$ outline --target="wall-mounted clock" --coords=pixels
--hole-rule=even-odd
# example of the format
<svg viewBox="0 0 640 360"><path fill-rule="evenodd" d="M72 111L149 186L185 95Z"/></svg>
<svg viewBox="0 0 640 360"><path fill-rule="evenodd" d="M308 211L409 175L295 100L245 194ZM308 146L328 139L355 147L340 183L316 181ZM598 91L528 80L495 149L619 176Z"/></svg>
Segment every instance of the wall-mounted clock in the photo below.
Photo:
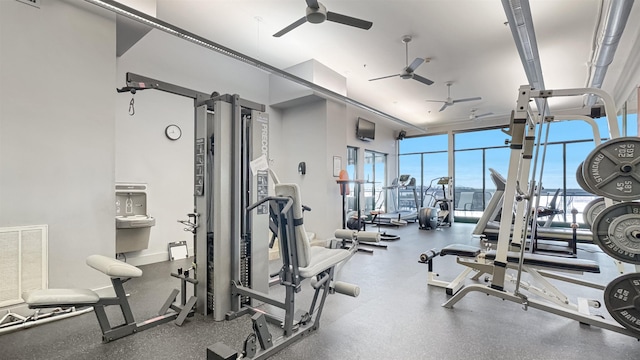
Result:
<svg viewBox="0 0 640 360"><path fill-rule="evenodd" d="M170 125L168 125L165 130L165 134L169 140L177 140L181 137L182 133L181 128L178 126L174 124Z"/></svg>

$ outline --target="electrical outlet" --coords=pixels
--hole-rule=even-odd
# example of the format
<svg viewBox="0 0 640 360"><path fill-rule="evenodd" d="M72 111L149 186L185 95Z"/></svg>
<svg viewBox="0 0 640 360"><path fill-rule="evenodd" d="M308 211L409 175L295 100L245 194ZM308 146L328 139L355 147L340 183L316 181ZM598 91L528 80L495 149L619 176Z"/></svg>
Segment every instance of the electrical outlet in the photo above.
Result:
<svg viewBox="0 0 640 360"><path fill-rule="evenodd" d="M41 8L40 7L41 0L16 0L16 1L30 5L37 8Z"/></svg>

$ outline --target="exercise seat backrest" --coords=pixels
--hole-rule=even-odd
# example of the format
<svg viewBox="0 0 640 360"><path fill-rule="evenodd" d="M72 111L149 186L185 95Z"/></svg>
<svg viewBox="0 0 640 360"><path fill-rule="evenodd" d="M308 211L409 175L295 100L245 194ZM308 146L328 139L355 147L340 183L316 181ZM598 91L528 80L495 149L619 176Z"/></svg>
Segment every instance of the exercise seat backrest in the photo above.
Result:
<svg viewBox="0 0 640 360"><path fill-rule="evenodd" d="M112 258L101 255L92 255L86 258L87 265L113 278L134 278L142 276L142 270L134 266Z"/></svg>
<svg viewBox="0 0 640 360"><path fill-rule="evenodd" d="M292 207L294 219L298 224L295 228L295 238L297 250L298 267L307 267L310 263L310 246L305 228L302 222L303 217L300 192L299 188L297 184L275 184L275 194L279 197L290 197L293 201Z"/></svg>

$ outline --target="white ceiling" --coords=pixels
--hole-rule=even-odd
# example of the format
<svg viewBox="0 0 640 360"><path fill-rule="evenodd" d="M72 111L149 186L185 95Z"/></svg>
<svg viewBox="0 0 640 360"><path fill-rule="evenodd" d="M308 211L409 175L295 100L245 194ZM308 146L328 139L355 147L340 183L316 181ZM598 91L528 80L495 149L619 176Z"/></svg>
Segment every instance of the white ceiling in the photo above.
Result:
<svg viewBox="0 0 640 360"><path fill-rule="evenodd" d="M372 21L374 26L368 31L326 21L320 24L305 24L279 38L271 36L305 14L306 0L157 0L156 17L281 69L314 59L347 78L348 97L421 127L430 127L468 120L472 108L479 114L490 112L504 117L514 108L518 86L528 83L500 0L326 0L322 2L330 11ZM548 89L585 87L601 0L530 0L545 84ZM608 72L603 88L613 93L621 77L622 69L638 38L640 5L633 8L615 59ZM431 58L430 62L421 65L415 72L436 82L430 86L397 77L371 82L367 79L400 73L405 65L405 48L401 40L404 34L414 37L409 46L409 62L418 57ZM453 81L452 98L482 97L481 101L459 103L439 113L442 103L429 103L426 99L445 99L447 95L446 81ZM553 107L582 107L582 99L565 100L552 102Z"/></svg>

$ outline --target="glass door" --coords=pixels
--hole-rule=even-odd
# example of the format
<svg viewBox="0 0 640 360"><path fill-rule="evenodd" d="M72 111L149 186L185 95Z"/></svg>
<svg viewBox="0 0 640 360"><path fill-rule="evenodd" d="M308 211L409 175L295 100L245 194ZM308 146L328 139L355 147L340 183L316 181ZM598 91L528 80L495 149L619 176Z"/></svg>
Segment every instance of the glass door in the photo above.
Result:
<svg viewBox="0 0 640 360"><path fill-rule="evenodd" d="M357 159L358 148L354 147L347 147L347 161L346 170L350 180L354 180L357 179L358 158ZM349 183L349 193L347 196L347 212L350 213L358 210L358 202L362 200L359 199L359 194L356 193L354 183Z"/></svg>
<svg viewBox="0 0 640 360"><path fill-rule="evenodd" d="M387 154L385 154L373 151L365 150L364 153L364 194L365 202L364 210L367 215L371 210L381 209L385 209L386 200L383 188L386 187L386 168Z"/></svg>

